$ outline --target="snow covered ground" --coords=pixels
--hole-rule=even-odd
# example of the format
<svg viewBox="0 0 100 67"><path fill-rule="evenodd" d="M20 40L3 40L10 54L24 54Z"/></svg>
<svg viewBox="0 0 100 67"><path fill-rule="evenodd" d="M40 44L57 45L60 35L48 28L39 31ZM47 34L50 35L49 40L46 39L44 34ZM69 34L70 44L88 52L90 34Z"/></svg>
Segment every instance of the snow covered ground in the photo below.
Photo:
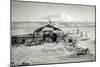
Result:
<svg viewBox="0 0 100 67"><path fill-rule="evenodd" d="M81 41L77 44L77 45L84 48L89 48L91 53L93 54L91 55L76 56L72 56L69 54L65 54L64 49L63 51L62 46L61 44L51 43L45 43L44 45L36 46L32 46L28 47L21 45L23 46L15 47L11 47L12 52L10 53L12 54L11 57L11 62L15 65L19 65L30 64L28 65L40 64L55 63L71 62L75 62L88 61L94 61L95 59L95 43L94 43L90 41L83 41L85 42Z"/></svg>

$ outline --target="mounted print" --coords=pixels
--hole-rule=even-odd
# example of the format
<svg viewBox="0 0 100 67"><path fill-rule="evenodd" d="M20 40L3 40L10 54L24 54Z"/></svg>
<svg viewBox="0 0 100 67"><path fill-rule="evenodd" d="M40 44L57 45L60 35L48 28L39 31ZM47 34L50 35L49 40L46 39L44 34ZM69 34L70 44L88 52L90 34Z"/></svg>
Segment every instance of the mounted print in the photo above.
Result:
<svg viewBox="0 0 100 67"><path fill-rule="evenodd" d="M95 6L93 5L81 5L57 3L40 2L28 1L17 1L11 0L11 48L11 66L29 66L33 65L50 64L66 63L81 62L88 62L95 61L96 59L96 37L96 25L95 10Z"/></svg>

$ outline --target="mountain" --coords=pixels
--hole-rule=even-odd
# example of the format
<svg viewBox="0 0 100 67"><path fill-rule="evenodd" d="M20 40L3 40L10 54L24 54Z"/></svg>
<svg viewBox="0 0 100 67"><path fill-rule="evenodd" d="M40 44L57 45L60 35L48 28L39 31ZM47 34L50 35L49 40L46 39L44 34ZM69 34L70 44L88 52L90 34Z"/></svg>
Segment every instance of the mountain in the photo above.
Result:
<svg viewBox="0 0 100 67"><path fill-rule="evenodd" d="M76 19L73 17L65 13L60 13L62 14L57 14L49 15L45 17L39 18L39 20L46 20L50 19L52 21L65 22L76 22Z"/></svg>

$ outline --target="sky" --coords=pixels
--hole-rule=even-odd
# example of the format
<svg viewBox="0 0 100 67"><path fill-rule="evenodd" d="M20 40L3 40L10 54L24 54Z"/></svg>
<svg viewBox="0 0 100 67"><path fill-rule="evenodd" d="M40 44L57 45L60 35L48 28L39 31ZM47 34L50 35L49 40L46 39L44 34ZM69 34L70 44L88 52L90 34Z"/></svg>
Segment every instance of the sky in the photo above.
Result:
<svg viewBox="0 0 100 67"><path fill-rule="evenodd" d="M11 11L12 21L12 22L17 21L27 21L42 20L46 20L47 16L48 17L52 20L59 21L58 19L62 20L63 21L70 21L75 22L73 21L78 22L88 22L86 21L91 22L95 22L95 7L93 6L85 6L75 5L61 4L47 3L31 2L26 2L16 1L12 1Z"/></svg>

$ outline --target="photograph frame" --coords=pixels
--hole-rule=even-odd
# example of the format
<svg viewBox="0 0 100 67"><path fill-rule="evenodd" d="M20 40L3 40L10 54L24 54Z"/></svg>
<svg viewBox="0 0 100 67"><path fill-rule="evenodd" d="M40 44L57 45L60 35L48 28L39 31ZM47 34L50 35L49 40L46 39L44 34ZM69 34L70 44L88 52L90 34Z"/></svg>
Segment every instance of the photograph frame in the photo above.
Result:
<svg viewBox="0 0 100 67"><path fill-rule="evenodd" d="M95 8L95 42L96 40L96 5L91 5L81 4L77 4L63 3L58 3L52 2L48 2L34 1L21 1L15 0L13 1L22 2L29 2L33 3L31 2L36 3L42 3L53 4L66 5L64 6L68 5L72 5L83 6L91 6ZM45 65L58 64L62 64L73 63L77 63L90 62L96 62L96 41L95 44L95 60L91 61L86 61L72 62L67 62L53 63L49 63L43 64L39 64L25 65L17 65L20 66L32 66L41 65ZM12 30L11 25L12 27L11 21L12 23L12 10L11 12L12 8L12 4L11 1L13 0L10 0L10 66L13 67L11 62L12 58L11 60L12 54L11 50L12 52L11 45L12 45L11 40L12 42L11 37L12 35L11 34Z"/></svg>

